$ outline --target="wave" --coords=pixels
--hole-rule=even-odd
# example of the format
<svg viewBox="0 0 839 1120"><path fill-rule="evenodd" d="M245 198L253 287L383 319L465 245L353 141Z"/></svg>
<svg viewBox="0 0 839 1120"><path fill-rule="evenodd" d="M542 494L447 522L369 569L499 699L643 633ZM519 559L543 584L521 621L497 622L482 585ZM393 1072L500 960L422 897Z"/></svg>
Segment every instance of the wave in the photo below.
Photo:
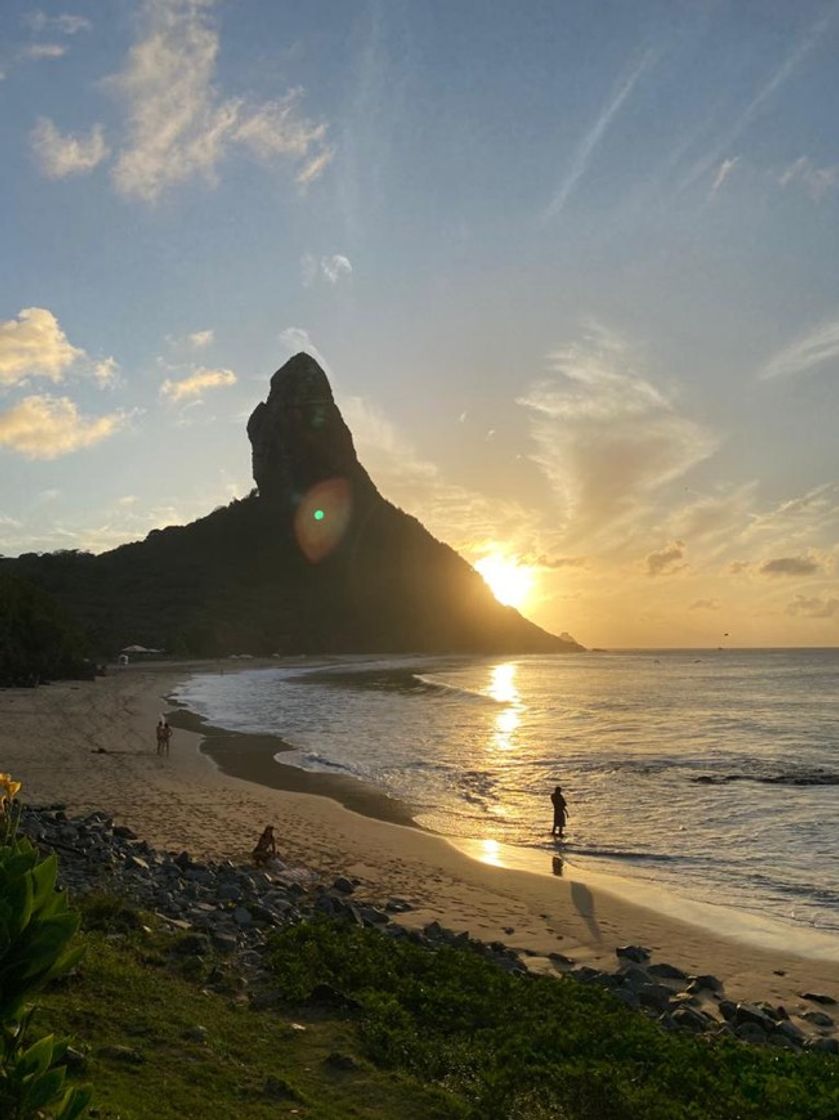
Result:
<svg viewBox="0 0 839 1120"><path fill-rule="evenodd" d="M771 785L806 786L830 786L839 785L839 773L817 769L811 771L785 772L762 774L736 772L723 775L698 775L689 779L693 784L712 785L721 785L741 781L747 781Z"/></svg>

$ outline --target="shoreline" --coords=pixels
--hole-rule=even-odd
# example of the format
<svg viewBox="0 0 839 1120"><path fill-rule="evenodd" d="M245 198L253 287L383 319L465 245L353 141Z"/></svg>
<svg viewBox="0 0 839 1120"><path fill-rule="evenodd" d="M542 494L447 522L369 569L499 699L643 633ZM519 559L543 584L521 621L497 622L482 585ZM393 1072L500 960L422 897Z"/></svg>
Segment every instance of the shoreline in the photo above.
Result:
<svg viewBox="0 0 839 1120"><path fill-rule="evenodd" d="M839 932L798 925L752 911L691 899L654 882L579 866L560 849L553 851L507 844L499 841L448 835L423 826L413 816L407 804L361 778L307 770L280 762L275 755L296 750L278 734L234 731L213 724L178 699L166 697L174 707L168 722L202 736L200 749L225 775L269 788L331 799L345 808L370 819L410 827L426 835L438 837L471 860L490 866L583 884L635 906L684 922L712 934L722 933L735 940L770 951L783 951L791 941L802 957L839 963ZM276 668L276 662L265 665L259 661L241 669Z"/></svg>
<svg viewBox="0 0 839 1120"><path fill-rule="evenodd" d="M839 996L839 963L801 955L792 929L785 947L761 948L617 896L587 874L569 879L476 861L442 837L405 824L374 819L344 807L327 794L274 789L223 772L201 748L201 733L178 727L169 759L155 757L154 728L163 702L189 673L206 670L206 662L131 666L93 682L65 682L38 689L0 692L0 763L24 784L24 799L31 804L62 801L74 812L102 809L164 850L185 850L205 858L245 858L265 823L275 822L282 856L328 874L355 876L378 894L404 897L413 905L403 924L415 929L435 920L458 933L466 930L483 941L499 940L526 953L532 971L555 972L550 954L561 953L575 964L613 969L616 947L631 942L648 947L656 959L698 974L710 969L723 979L730 999L767 999L785 1005L792 1015L807 1008L800 994L810 990Z"/></svg>

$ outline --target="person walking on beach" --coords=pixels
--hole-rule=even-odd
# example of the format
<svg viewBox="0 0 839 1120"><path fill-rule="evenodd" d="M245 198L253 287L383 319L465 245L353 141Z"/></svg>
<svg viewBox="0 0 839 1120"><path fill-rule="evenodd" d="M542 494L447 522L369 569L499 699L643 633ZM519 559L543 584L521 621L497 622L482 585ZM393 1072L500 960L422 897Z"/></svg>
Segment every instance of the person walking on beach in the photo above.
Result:
<svg viewBox="0 0 839 1120"><path fill-rule="evenodd" d="M252 858L256 867L266 863L277 854L276 843L273 830L273 826L267 825L263 831L252 853Z"/></svg>
<svg viewBox="0 0 839 1120"><path fill-rule="evenodd" d="M561 790L561 786L557 785L551 796L554 811L553 820L552 835L562 838L567 818L567 804Z"/></svg>
<svg viewBox="0 0 839 1120"><path fill-rule="evenodd" d="M158 722L156 731L157 745L157 754L160 755L166 754L168 757L172 733L172 729L164 716L161 716Z"/></svg>

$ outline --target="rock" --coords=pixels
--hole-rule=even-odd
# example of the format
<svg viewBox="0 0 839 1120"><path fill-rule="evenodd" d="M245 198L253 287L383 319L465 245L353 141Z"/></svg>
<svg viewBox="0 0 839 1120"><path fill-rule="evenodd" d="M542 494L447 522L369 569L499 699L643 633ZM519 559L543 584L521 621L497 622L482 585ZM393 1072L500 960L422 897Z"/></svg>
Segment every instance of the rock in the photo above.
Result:
<svg viewBox="0 0 839 1120"><path fill-rule="evenodd" d="M386 913L373 907L366 906L360 908L359 912L365 924L376 926L386 925L390 920Z"/></svg>
<svg viewBox="0 0 839 1120"><path fill-rule="evenodd" d="M723 986L720 980L712 974L703 974L695 977L687 987L688 992L707 990L717 992L722 990Z"/></svg>
<svg viewBox="0 0 839 1120"><path fill-rule="evenodd" d="M299 1094L285 1079L276 1077L268 1077L264 1083L262 1091L262 1095L270 1100L281 1101L298 1101L301 1099Z"/></svg>
<svg viewBox="0 0 839 1120"><path fill-rule="evenodd" d="M732 1000L724 999L719 1001L718 1007L723 1017L726 1021L732 1021L736 1018L737 1006Z"/></svg>
<svg viewBox="0 0 839 1120"><path fill-rule="evenodd" d="M228 955L234 952L239 944L235 935L217 931L213 933L212 940L213 945L218 952L223 954Z"/></svg>
<svg viewBox="0 0 839 1120"><path fill-rule="evenodd" d="M206 1044L209 1032L205 1027L198 1025L186 1029L182 1034L183 1039L201 1044Z"/></svg>
<svg viewBox="0 0 839 1120"><path fill-rule="evenodd" d="M150 870L149 865L145 860L140 857L131 855L127 861L127 866L130 866L131 868L147 872Z"/></svg>
<svg viewBox="0 0 839 1120"><path fill-rule="evenodd" d="M775 1027L775 1021L756 1005L740 1001L736 1006L734 1020L736 1027L748 1024L759 1026L764 1033L770 1033Z"/></svg>
<svg viewBox="0 0 839 1120"><path fill-rule="evenodd" d="M347 878L343 876L340 876L335 879L332 885L333 889L348 895L354 893L355 887L353 883Z"/></svg>
<svg viewBox="0 0 839 1120"><path fill-rule="evenodd" d="M350 1055L338 1052L331 1052L324 1060L323 1064L333 1069L343 1071L355 1071L361 1068L360 1064Z"/></svg>
<svg viewBox="0 0 839 1120"><path fill-rule="evenodd" d="M136 833L129 827L122 825L118 825L113 827L113 833L115 837L132 840L137 838Z"/></svg>
<svg viewBox="0 0 839 1120"><path fill-rule="evenodd" d="M836 1005L837 1001L832 997L824 994L809 992L801 993L801 998L823 1005Z"/></svg>
<svg viewBox="0 0 839 1120"><path fill-rule="evenodd" d="M233 920L241 927L247 927L251 925L253 921L252 913L246 908L242 906L237 906L233 912Z"/></svg>
<svg viewBox="0 0 839 1120"><path fill-rule="evenodd" d="M672 991L661 984L649 983L638 988L637 993L642 1006L660 1012L669 1010Z"/></svg>
<svg viewBox="0 0 839 1120"><path fill-rule="evenodd" d="M618 957L638 963L642 963L648 960L650 956L650 950L640 946L630 945L615 948L615 952Z"/></svg>
<svg viewBox="0 0 839 1120"><path fill-rule="evenodd" d="M175 857L173 862L180 868L184 870L190 866L191 860L188 852L182 851L179 855Z"/></svg>
<svg viewBox="0 0 839 1120"><path fill-rule="evenodd" d="M642 969L633 964L619 973L623 983L637 989L650 982L648 974Z"/></svg>
<svg viewBox="0 0 839 1120"><path fill-rule="evenodd" d="M251 993L250 998L250 1005L253 1010L258 1011L267 1010L278 1006L282 1001L281 993L275 989L265 989L260 991Z"/></svg>
<svg viewBox="0 0 839 1120"><path fill-rule="evenodd" d="M839 1053L839 1042L837 1039L828 1037L818 1037L808 1041L806 1045L806 1049L814 1052L834 1054Z"/></svg>
<svg viewBox="0 0 839 1120"><path fill-rule="evenodd" d="M391 898L386 901L385 908L388 912L395 913L403 913L412 910L412 905L405 900L400 898Z"/></svg>
<svg viewBox="0 0 839 1120"><path fill-rule="evenodd" d="M793 1043L800 1047L804 1044L806 1037L803 1031L787 1019L778 1023L773 1034L783 1036Z"/></svg>
<svg viewBox="0 0 839 1120"><path fill-rule="evenodd" d="M673 1021L678 1025L694 1033L698 1033L704 1030L708 1025L709 1021L707 1017L690 1007L682 1006L672 1013Z"/></svg>
<svg viewBox="0 0 839 1120"><path fill-rule="evenodd" d="M237 883L224 883L218 887L216 894L218 898L223 901L233 901L237 902L241 900L243 896L242 888Z"/></svg>
<svg viewBox="0 0 839 1120"><path fill-rule="evenodd" d="M761 1026L754 1022L747 1021L740 1024L735 1028L735 1034L743 1041L751 1044L758 1045L765 1044L768 1038L767 1033Z"/></svg>
<svg viewBox="0 0 839 1120"><path fill-rule="evenodd" d="M146 1060L142 1053L135 1049L126 1046L118 1045L109 1045L100 1048L97 1052L97 1056L103 1058L121 1062L127 1064L143 1064Z"/></svg>
<svg viewBox="0 0 839 1120"><path fill-rule="evenodd" d="M816 1026L826 1028L834 1026L834 1019L825 1012L814 1010L810 1010L802 1013L800 1017L806 1021Z"/></svg>
<svg viewBox="0 0 839 1120"><path fill-rule="evenodd" d="M647 970L649 975L659 979L668 979L683 980L687 979L687 973L675 966L665 963L651 964Z"/></svg>
<svg viewBox="0 0 839 1120"><path fill-rule="evenodd" d="M637 992L630 988L621 988L614 991L614 994L617 999L631 1009L636 1010L640 1008L640 1000Z"/></svg>
<svg viewBox="0 0 839 1120"><path fill-rule="evenodd" d="M70 1046L65 1049L63 1062L71 1073L78 1074L84 1073L87 1068L88 1064L86 1056L81 1052Z"/></svg>
<svg viewBox="0 0 839 1120"><path fill-rule="evenodd" d="M573 965L573 959L556 951L550 951L547 955L550 960L558 964Z"/></svg>

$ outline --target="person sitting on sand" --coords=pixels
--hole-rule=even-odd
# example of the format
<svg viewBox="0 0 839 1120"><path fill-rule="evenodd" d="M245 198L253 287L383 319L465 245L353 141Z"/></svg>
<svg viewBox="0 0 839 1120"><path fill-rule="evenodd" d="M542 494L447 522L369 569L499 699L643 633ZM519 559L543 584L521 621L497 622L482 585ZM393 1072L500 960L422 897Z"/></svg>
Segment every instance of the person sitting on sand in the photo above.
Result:
<svg viewBox="0 0 839 1120"><path fill-rule="evenodd" d="M263 831L252 854L253 861L258 866L268 862L268 860L276 856L277 852L273 826L267 825Z"/></svg>
<svg viewBox="0 0 839 1120"><path fill-rule="evenodd" d="M157 754L160 755L164 754L168 755L172 733L172 729L165 717L161 716L158 722L156 730L157 744Z"/></svg>
<svg viewBox="0 0 839 1120"><path fill-rule="evenodd" d="M551 795L554 811L552 834L562 838L567 818L567 804L562 793L561 786L557 785Z"/></svg>

